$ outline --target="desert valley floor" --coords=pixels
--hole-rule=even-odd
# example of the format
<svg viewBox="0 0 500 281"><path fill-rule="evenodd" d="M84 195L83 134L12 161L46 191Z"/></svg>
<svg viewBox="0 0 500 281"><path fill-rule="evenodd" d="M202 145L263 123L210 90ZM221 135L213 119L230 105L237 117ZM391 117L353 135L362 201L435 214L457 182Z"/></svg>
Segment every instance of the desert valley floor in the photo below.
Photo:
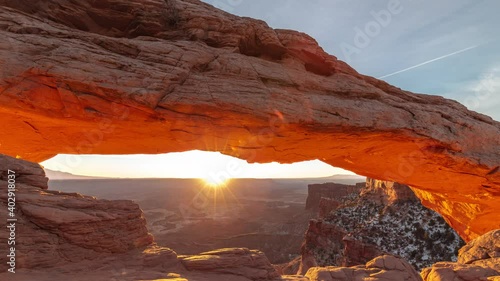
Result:
<svg viewBox="0 0 500 281"><path fill-rule="evenodd" d="M179 254L196 254L215 249L233 247L245 247L264 251L272 263L286 263L299 255L304 234L307 229L309 219L316 217L314 212L305 210L308 188L308 184L328 182L333 179L233 179L227 187L216 190L205 186L202 180L196 179L101 179L79 180L59 180L49 181L49 188L66 192L76 192L104 199L117 200L133 200L139 204L145 215L149 231L153 234L158 244L167 245ZM353 184L364 181L363 177L349 176L337 176L335 182Z"/></svg>

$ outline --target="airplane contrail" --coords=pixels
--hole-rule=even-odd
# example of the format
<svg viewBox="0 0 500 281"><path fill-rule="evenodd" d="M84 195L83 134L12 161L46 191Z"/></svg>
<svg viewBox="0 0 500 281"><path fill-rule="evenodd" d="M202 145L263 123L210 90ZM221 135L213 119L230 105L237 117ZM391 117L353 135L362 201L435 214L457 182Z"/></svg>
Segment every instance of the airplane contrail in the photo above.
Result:
<svg viewBox="0 0 500 281"><path fill-rule="evenodd" d="M391 73L377 78L380 79L381 79L389 77L406 71L425 65L451 56L456 55L475 48L479 47L479 45L475 45L470 47L469 47L449 54L438 57L416 65Z"/></svg>

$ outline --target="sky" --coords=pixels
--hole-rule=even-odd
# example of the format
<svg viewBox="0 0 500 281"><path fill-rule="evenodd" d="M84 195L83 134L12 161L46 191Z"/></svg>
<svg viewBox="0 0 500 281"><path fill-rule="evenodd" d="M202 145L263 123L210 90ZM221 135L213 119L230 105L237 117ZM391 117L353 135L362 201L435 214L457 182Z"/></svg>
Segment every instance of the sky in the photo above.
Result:
<svg viewBox="0 0 500 281"><path fill-rule="evenodd" d="M459 101L470 109L488 115L496 120L500 120L500 25L500 0L442 0L438 1L422 0L273 0L203 0L206 2L236 15L252 17L266 21L273 28L295 29L313 36L327 52L348 63L360 73L384 80L391 84L412 92L439 95ZM195 151L162 155L130 155L116 156L84 155L75 156L59 155L42 163L46 168L84 175L94 175L118 177L167 177L196 178L217 177L227 172L232 177L282 178L293 177L318 177L336 174L353 174L348 171L332 167L318 160L288 165L272 164L250 164L218 153ZM228 166L233 167L236 172L229 173Z"/></svg>

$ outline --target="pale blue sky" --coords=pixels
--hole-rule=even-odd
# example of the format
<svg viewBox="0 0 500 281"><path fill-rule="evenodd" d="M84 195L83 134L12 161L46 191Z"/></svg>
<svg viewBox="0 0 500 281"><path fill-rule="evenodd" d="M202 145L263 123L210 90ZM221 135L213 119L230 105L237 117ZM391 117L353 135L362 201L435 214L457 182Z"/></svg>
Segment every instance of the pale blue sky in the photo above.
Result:
<svg viewBox="0 0 500 281"><path fill-rule="evenodd" d="M410 91L444 96L459 101L471 109L488 115L496 120L500 120L500 43L500 15L500 0L442 0L438 1L422 0L278 0L203 0L234 14L262 19L272 27L298 30L313 36L326 51L347 62L361 73L376 77L381 77L389 83ZM213 173L227 170L228 162L236 165L239 171L234 177L271 177L324 176L346 172L317 161L292 165L250 165L242 161L211 153L189 152L184 154L174 154L154 156L133 155L123 156L78 156L78 161L62 155L43 163L46 167L78 174L129 177L206 177ZM207 167L200 165L199 161L213 163ZM365 41L355 40L361 38L360 31L366 35Z"/></svg>
<svg viewBox="0 0 500 281"><path fill-rule="evenodd" d="M500 120L500 15L500 1L494 0L376 0L370 1L360 0L204 0L204 2L214 5L241 16L247 16L264 20L272 27L298 30L313 36L327 52L347 62L362 74L379 77L429 61L442 56L474 46L479 47L382 79L394 85L414 92L441 95L458 101L466 105L471 109L488 115L496 120ZM356 28L363 30L370 22L375 20L373 13L377 14L381 11L388 11L389 3L396 3L399 13L391 15L390 21L374 37L369 37L369 43L366 47L360 48L360 52L348 57L342 49L343 44L355 45Z"/></svg>

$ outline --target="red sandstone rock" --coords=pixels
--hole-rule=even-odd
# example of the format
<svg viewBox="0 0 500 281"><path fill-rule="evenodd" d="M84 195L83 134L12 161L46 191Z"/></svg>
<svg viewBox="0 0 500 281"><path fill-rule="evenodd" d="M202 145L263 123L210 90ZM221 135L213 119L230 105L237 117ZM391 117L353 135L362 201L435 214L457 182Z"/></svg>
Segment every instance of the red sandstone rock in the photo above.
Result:
<svg viewBox="0 0 500 281"><path fill-rule="evenodd" d="M410 185L424 204L438 211L467 241L500 226L500 172L500 123L488 117L468 110L457 102L440 97L409 93L374 78L361 75L344 63L323 51L312 38L299 32L271 29L264 22L227 14L197 0L104 1L22 0L0 0L0 66L0 115L1 142L0 152L39 162L60 153L120 154L173 152L197 149L218 151L254 162L278 161L284 163L315 159L368 176Z"/></svg>
<svg viewBox="0 0 500 281"><path fill-rule="evenodd" d="M494 230L471 241L459 250L458 260L456 263L448 262L440 262L422 270L421 275L424 281L458 280L456 281L496 280L500 279L500 230Z"/></svg>
<svg viewBox="0 0 500 281"><path fill-rule="evenodd" d="M348 268L344 267L327 267L323 268L315 267L309 269L306 275L312 281L366 281L421 281L421 278L411 265L399 258L389 255L385 255L376 258L370 261L364 266L357 266Z"/></svg>
<svg viewBox="0 0 500 281"><path fill-rule="evenodd" d="M279 275L275 269L270 263L264 253L255 250L251 250L244 248L232 248L230 249L222 249L191 256L179 256L180 259L185 267L189 270L211 272L226 274L231 274L245 277L251 280L271 280L279 277Z"/></svg>
<svg viewBox="0 0 500 281"><path fill-rule="evenodd" d="M435 264L430 268L422 269L421 275L424 281L443 281L447 280L466 281L471 281L492 280L486 278L496 276L500 278L499 272L491 268L479 266L480 265L470 265L448 262L441 262Z"/></svg>
<svg viewBox="0 0 500 281"><path fill-rule="evenodd" d="M146 222L139 206L131 201L117 201L99 200L93 197L41 189L46 187L47 180L42 168L37 164L0 155L0 213L2 218L7 218L7 183L4 176L9 168L20 175L16 180L16 189L15 193L16 203L15 209L16 227L16 268L34 268L55 267L71 262L79 262L84 260L104 258L111 253L122 253L151 244L153 239L146 229ZM5 255L2 255L0 269L4 270L6 266ZM6 241L8 235L7 231L0 231L1 239ZM2 251L6 252L7 242L0 246Z"/></svg>
<svg viewBox="0 0 500 281"><path fill-rule="evenodd" d="M367 178L366 182L366 186L360 195L378 204L390 205L398 202L411 201L416 201L418 200L414 193L408 186L398 183Z"/></svg>
<svg viewBox="0 0 500 281"><path fill-rule="evenodd" d="M126 281L149 280L241 281L260 280L272 280L279 277L276 271L262 252L245 249L224 249L191 256L178 256L173 250L153 244L153 237L148 233L142 210L133 202L124 200L118 201L100 200L93 197L72 193L66 193L44 189L47 183L43 169L37 164L22 160L0 155L0 217L7 218L7 186L6 177L8 168L14 170L20 175L16 183L16 255L16 274L14 279L6 271L6 256L0 257L0 279L22 281L81 281L85 280L106 281L115 280ZM0 231L0 238L5 242L9 235L8 231ZM305 280L302 276L289 276L282 280ZM7 242L0 245L0 251L7 253Z"/></svg>
<svg viewBox="0 0 500 281"><path fill-rule="evenodd" d="M359 195L360 191L364 188L364 183L360 185L349 185L334 183L326 183L322 184L312 184L308 185L308 196L306 202L306 210L320 210L320 202L322 198L333 199L340 202L344 198L354 195Z"/></svg>
<svg viewBox="0 0 500 281"><path fill-rule="evenodd" d="M460 249L458 263L468 264L479 260L483 260L491 258L500 258L500 229L498 230L491 231L471 241L466 245Z"/></svg>
<svg viewBox="0 0 500 281"><path fill-rule="evenodd" d="M21 159L17 159L7 156L0 154L0 181L8 181L8 170L14 171L15 175L15 181L22 184L29 185L40 188L46 190L48 187L48 179L45 175L44 170L38 164L27 161ZM6 188L5 186L2 187Z"/></svg>
<svg viewBox="0 0 500 281"><path fill-rule="evenodd" d="M386 253L401 256L418 269L429 266L438 261L446 260L450 261L456 259L456 253L463 242L438 214L422 206L409 187L401 184L367 178L365 186L357 196L337 197L343 204L338 206L338 202L322 198L323 205L321 209L321 219L311 221L301 248L301 254L302 258L299 273L304 274L311 266L350 266L362 264L382 254ZM334 193L338 187L334 185L323 185L323 194ZM326 213L328 208L332 208L331 213ZM318 192L310 189L309 191Z"/></svg>
<svg viewBox="0 0 500 281"><path fill-rule="evenodd" d="M342 205L342 202L334 199L325 198L321 198L319 204L318 216L319 218L323 218Z"/></svg>

